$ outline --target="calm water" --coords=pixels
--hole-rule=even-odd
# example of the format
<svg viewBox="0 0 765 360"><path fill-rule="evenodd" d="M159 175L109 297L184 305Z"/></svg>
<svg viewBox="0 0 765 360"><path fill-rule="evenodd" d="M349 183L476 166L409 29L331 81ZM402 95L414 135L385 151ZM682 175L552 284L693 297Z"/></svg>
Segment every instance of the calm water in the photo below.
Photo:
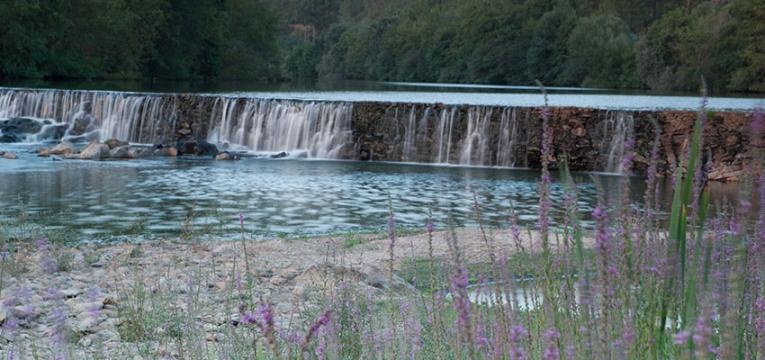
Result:
<svg viewBox="0 0 765 360"><path fill-rule="evenodd" d="M71 233L77 240L138 239L209 233L215 238L234 239L239 236L238 221L240 211L244 215L248 233L258 238L328 234L339 232L363 232L385 230L387 222L389 200L400 228L423 229L429 209L441 228L450 216L456 226L475 226L472 195L475 191L488 226L505 226L512 201L522 223L533 224L537 210L537 190L538 172L525 170L431 166L341 161L283 160L248 159L232 162L185 158L132 161L54 161L49 158L39 158L28 152L33 146L7 145L0 148L19 152L20 160L0 162L0 218L11 222L21 214L30 214L27 221L49 229L61 229ZM615 190L619 177L576 173L580 195L580 206L584 213L590 213L596 200L593 178L601 180L605 188ZM556 185L553 190L555 206L561 205L562 189ZM639 193L642 180L635 178L632 184Z"/></svg>
<svg viewBox="0 0 765 360"><path fill-rule="evenodd" d="M132 161L53 161L27 152L32 146L5 146L0 148L18 152L21 160L0 162L0 220L12 221L22 214L30 214L27 221L48 229L61 229L73 234L75 240L136 240L192 234L224 239L239 238L239 213L244 214L247 230L256 238L321 235L342 232L368 232L386 230L389 200L399 228L422 230L431 209L438 226L443 228L450 217L455 226L476 226L472 196L476 193L487 226L505 226L512 202L521 222L533 226L536 218L538 198L538 172L529 170L432 166L346 161L281 160L247 159L235 162L218 162L206 159L181 158ZM619 180L617 176L580 173L575 175L579 194L579 206L586 220L596 202L595 180L600 181L608 194L615 194ZM553 189L554 209L562 206L562 188L556 184ZM714 191L716 197L730 196L735 187L718 186ZM642 192L642 178L631 178L636 201ZM554 210L555 218L560 220L561 212Z"/></svg>

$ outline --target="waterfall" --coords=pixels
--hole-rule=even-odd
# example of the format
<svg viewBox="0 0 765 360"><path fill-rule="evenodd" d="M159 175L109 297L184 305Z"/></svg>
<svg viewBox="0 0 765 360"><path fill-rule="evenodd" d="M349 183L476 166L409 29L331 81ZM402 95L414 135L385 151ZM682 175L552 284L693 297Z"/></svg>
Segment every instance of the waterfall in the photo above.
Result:
<svg viewBox="0 0 765 360"><path fill-rule="evenodd" d="M473 105L370 103L268 99L222 95L194 95L148 94L102 91L16 89L0 87L0 142L40 142L66 140L81 142L114 138L135 143L167 144L186 139L204 139L220 145L229 144L241 150L269 153L286 152L292 157L351 159L369 156L379 161L423 162L477 166L529 167L529 153L537 154L540 129L533 108ZM584 113L577 123L577 136L572 133L571 144L563 144L576 153L579 167L621 174L625 143L634 137L635 120L632 111L596 110Z"/></svg>
<svg viewBox="0 0 765 360"><path fill-rule="evenodd" d="M27 137L26 141L59 140L55 138L46 138L46 132L55 126L63 126L66 130L63 138L75 141L100 140L115 138L132 142L151 143L161 142L173 133L177 116L177 104L174 96L136 94L113 92L66 90L46 90L0 89L0 119L20 117L52 120L52 124L45 124L42 132Z"/></svg>
<svg viewBox="0 0 765 360"><path fill-rule="evenodd" d="M633 115L624 111L607 111L602 126L602 130L601 153L606 155L604 170L611 173L623 173L622 160L625 154L625 145L628 139L634 138L634 120Z"/></svg>
<svg viewBox="0 0 765 360"><path fill-rule="evenodd" d="M449 163L452 141L452 133L454 122L457 112L457 108L451 107L453 108L446 108L441 110L436 128L435 139L436 149L437 147L436 155L432 162L442 164Z"/></svg>
<svg viewBox="0 0 765 360"><path fill-rule="evenodd" d="M417 130L416 123L416 106L412 106L409 115L408 120L405 127L405 133L403 145L402 156L402 161L416 161L416 150L415 142Z"/></svg>
<svg viewBox="0 0 765 360"><path fill-rule="evenodd" d="M351 143L351 134L350 123L353 106L349 103L315 102L263 99L241 99L225 97L220 97L215 100L211 116L208 141L220 144L228 142L258 152L287 152L293 154L301 153L308 157L319 158L338 158L345 146Z"/></svg>
<svg viewBox="0 0 765 360"><path fill-rule="evenodd" d="M493 110L489 107L469 107L467 115L467 129L460 153L459 165L490 165L487 161L491 141L489 130L489 124L491 120Z"/></svg>

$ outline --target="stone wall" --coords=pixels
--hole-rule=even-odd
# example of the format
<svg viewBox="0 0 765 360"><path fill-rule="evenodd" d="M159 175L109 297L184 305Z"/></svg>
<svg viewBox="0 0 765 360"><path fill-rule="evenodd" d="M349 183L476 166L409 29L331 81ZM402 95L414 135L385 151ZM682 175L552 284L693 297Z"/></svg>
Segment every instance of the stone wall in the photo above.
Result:
<svg viewBox="0 0 765 360"><path fill-rule="evenodd" d="M751 130L751 113L724 111L713 113L706 123L703 135L704 161L710 160L710 179L718 181L738 181L757 150L762 148L762 134L754 136ZM608 156L604 143L610 140L604 132L602 123L613 116L614 111L584 108L566 108L552 108L551 122L554 130L554 145L556 160L564 156L572 170L602 171ZM654 124L660 128L660 160L657 167L662 174L671 174L677 166L689 142L690 135L698 115L697 111L662 110L658 111L628 111L624 114L633 118L636 155L634 166L635 172L644 173L648 165L656 128ZM351 158L362 160L401 161L406 127L406 116L401 116L401 112L410 110L412 105L383 103L356 103L354 107L352 126L356 152ZM521 136L525 140L516 144L513 152L517 159L516 166L535 168L540 167L541 122L539 110L535 108L519 108L525 118ZM428 162L434 157L434 133L435 121L426 121L424 136L417 136L417 148L415 161ZM469 106L460 106L454 125L455 131L449 159L454 163L461 145L460 141L467 130L466 117ZM502 109L497 107L491 115L489 133L497 133ZM416 110L418 117L425 108L436 112L444 109L442 104ZM494 151L488 156L497 157L496 139L490 147Z"/></svg>
<svg viewBox="0 0 765 360"><path fill-rule="evenodd" d="M538 108L515 108L372 102L356 102L353 107L350 123L352 140L337 155L344 159L383 161L401 161L538 168L540 163L541 122ZM0 95L32 109L21 115L69 121L80 106L94 102L114 105L112 111L119 121L132 123L129 137L134 141L144 141L148 134L169 144L188 139L207 139L214 113L219 118L223 101L243 103L248 99L196 94L153 94L98 92L66 90L3 89ZM660 130L660 159L658 167L662 174L671 174L682 159L694 123L698 116L696 111L665 110L657 111L619 111L569 107L551 109L556 161L565 158L573 170L603 171L620 156L614 153L620 146L609 145L616 135L613 128L616 120L629 117L636 147L635 170L643 173L648 165L656 123ZM722 111L711 114L704 129L704 160L709 162L711 180L738 181L744 174L748 164L755 160L762 160L763 134L751 131L752 115L746 112ZM514 122L513 143L508 146L507 122L511 117ZM444 119L447 114L449 119L448 146L444 145ZM40 112L40 109L68 109L72 114ZM132 114L128 120L118 109L141 108ZM468 132L479 124L484 127L469 138ZM35 106L42 101L56 101L45 106Z"/></svg>

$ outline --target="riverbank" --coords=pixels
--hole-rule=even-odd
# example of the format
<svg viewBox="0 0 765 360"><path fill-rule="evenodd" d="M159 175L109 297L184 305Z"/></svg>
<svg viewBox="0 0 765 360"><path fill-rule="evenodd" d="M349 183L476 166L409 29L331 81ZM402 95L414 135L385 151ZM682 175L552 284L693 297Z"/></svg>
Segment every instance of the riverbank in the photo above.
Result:
<svg viewBox="0 0 765 360"><path fill-rule="evenodd" d="M257 242L196 242L162 241L134 244L124 243L60 247L41 240L36 244L22 244L3 254L0 320L3 324L0 346L6 355L9 351L29 355L36 352L46 359L50 351L57 352L64 350L74 358L92 357L97 358L178 358L185 349L176 332L181 331L200 341L210 354L222 354L226 348L247 337L248 329L240 323L241 307L261 302L272 304L277 324L287 331L302 331L306 315L320 311L324 300L349 285L379 301L388 296L409 296L420 292L402 272L418 260L432 258L450 263L454 252L450 249L448 232L441 231L432 233L432 242L427 233L397 237L393 248L394 274L389 274L391 242L386 234L368 235L348 235L310 239L305 241L279 239ZM477 229L459 229L455 233L462 260L465 264L488 263L491 254L508 254L518 250L509 231L489 230L486 240ZM526 249L537 248L525 234L522 246Z"/></svg>

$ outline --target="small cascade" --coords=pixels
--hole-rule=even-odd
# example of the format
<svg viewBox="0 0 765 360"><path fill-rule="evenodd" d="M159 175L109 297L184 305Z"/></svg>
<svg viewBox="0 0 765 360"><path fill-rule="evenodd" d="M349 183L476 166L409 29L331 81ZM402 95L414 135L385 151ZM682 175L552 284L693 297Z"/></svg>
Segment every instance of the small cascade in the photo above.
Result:
<svg viewBox="0 0 765 360"><path fill-rule="evenodd" d="M350 122L353 106L349 103L311 102L263 99L243 99L220 97L215 100L211 116L208 141L221 144L227 142L260 152L287 152L293 155L300 153L313 158L338 158L342 149L351 142Z"/></svg>
<svg viewBox="0 0 765 360"><path fill-rule="evenodd" d="M444 164L449 163L452 143L452 132L454 125L454 120L459 111L456 107L442 109L440 112L435 130L434 139L436 148L435 155L433 159L433 163Z"/></svg>
<svg viewBox="0 0 765 360"><path fill-rule="evenodd" d="M408 116L408 120L405 126L405 133L403 145L402 156L402 161L416 161L416 148L415 141L417 132L416 117L416 106L412 106Z"/></svg>
<svg viewBox="0 0 765 360"><path fill-rule="evenodd" d="M634 138L634 119L632 114L624 111L610 111L606 112L604 121L601 122L602 130L601 153L606 156L604 168L604 171L611 173L623 173L622 162L625 152L625 145L628 140Z"/></svg>
<svg viewBox="0 0 765 360"><path fill-rule="evenodd" d="M42 141L64 139L75 141L104 140L112 138L141 143L156 143L165 140L172 135L177 117L177 106L175 96L146 95L112 92L65 90L44 90L0 89L0 119L21 118L45 119L50 122L39 133L26 136L26 141ZM64 126L66 131L58 137L52 135L57 135Z"/></svg>
<svg viewBox="0 0 765 360"><path fill-rule="evenodd" d="M489 125L491 120L493 109L489 107L476 107L468 108L467 117L467 128L460 152L459 165L490 165L489 160L490 147L491 141L489 129Z"/></svg>
<svg viewBox="0 0 765 360"><path fill-rule="evenodd" d="M496 166L505 167L528 167L528 151L529 141L528 136L530 112L528 109L516 108L508 108L503 109L500 119Z"/></svg>

